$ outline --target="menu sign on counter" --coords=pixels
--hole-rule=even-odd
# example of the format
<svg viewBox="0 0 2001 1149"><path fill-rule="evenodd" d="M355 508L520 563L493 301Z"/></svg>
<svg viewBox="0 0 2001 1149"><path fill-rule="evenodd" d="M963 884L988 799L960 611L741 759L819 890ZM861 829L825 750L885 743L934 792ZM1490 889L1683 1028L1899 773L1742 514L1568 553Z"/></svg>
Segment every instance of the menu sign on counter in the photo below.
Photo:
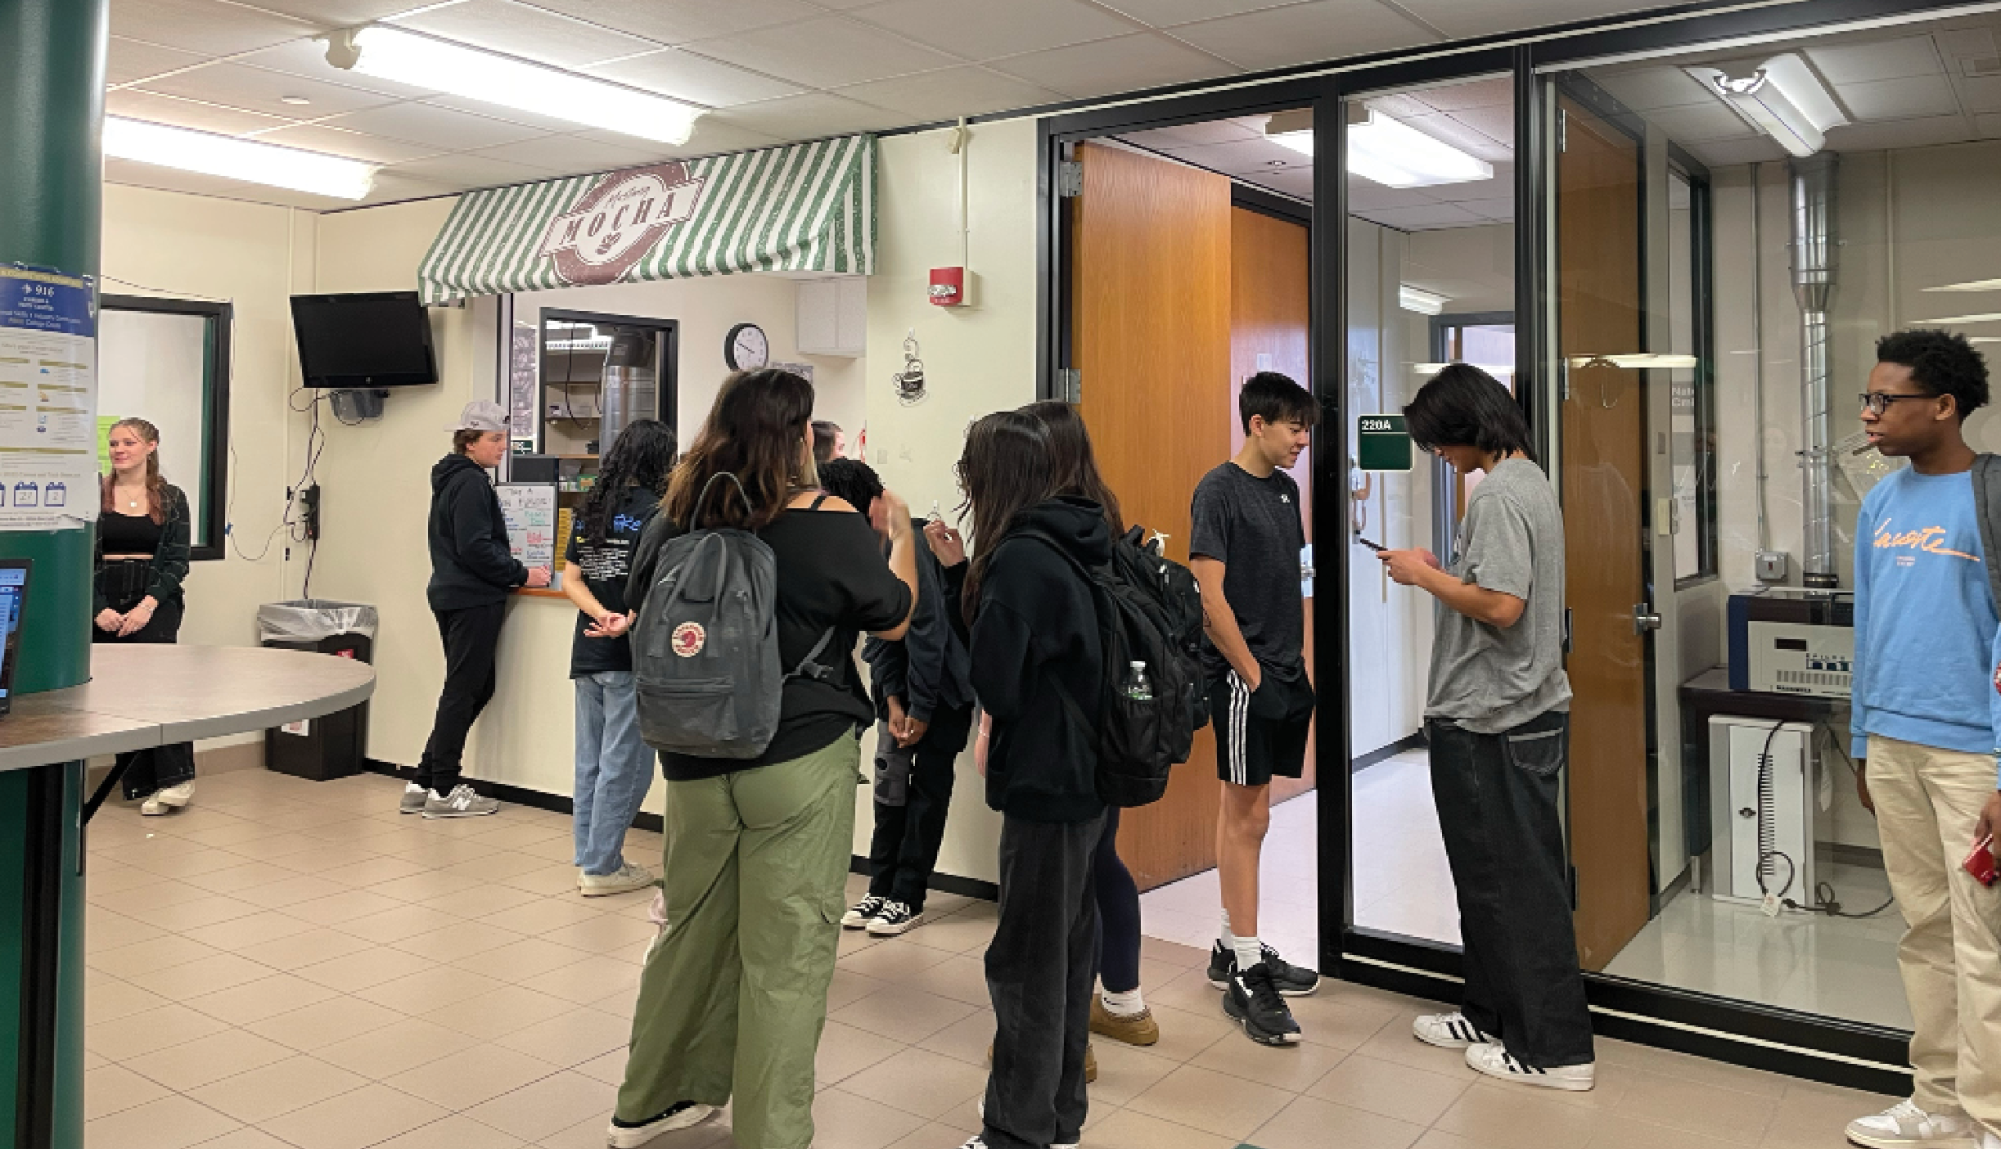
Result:
<svg viewBox="0 0 2001 1149"><path fill-rule="evenodd" d="M0 530L78 529L97 518L98 453L96 412L95 301L90 279L16 265L0 265Z"/></svg>
<svg viewBox="0 0 2001 1149"><path fill-rule="evenodd" d="M496 486L509 538L510 550L514 558L530 569L541 567L553 569L556 552L558 515L557 488L552 484L502 483Z"/></svg>

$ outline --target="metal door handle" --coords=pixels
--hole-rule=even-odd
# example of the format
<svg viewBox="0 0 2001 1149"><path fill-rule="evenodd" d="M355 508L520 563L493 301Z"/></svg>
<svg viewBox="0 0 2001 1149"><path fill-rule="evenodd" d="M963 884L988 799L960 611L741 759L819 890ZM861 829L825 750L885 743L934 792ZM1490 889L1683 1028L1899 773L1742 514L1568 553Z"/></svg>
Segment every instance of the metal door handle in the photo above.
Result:
<svg viewBox="0 0 2001 1149"><path fill-rule="evenodd" d="M1634 633L1639 634L1659 630L1663 624L1661 615L1653 611L1648 603L1634 605L1633 612Z"/></svg>

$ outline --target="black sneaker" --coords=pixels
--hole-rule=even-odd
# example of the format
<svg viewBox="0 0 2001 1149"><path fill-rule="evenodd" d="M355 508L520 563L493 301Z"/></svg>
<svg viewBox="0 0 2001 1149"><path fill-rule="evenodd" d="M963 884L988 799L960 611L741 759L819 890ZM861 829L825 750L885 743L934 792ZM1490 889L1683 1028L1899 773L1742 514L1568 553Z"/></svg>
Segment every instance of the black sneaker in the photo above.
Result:
<svg viewBox="0 0 2001 1149"><path fill-rule="evenodd" d="M1283 996L1307 996L1316 992L1320 981L1320 975L1312 970L1292 965L1284 961L1272 946L1260 944L1262 962L1271 972L1274 989ZM1226 990L1236 965L1234 952L1218 941L1213 944L1207 979L1216 988Z"/></svg>
<svg viewBox="0 0 2001 1149"><path fill-rule="evenodd" d="M1225 1014L1241 1023L1248 1037L1261 1044L1272 1045L1296 1045L1301 1039L1300 1028L1274 986L1270 970L1261 962L1247 971L1232 973L1222 1001Z"/></svg>
<svg viewBox="0 0 2001 1149"><path fill-rule="evenodd" d="M686 1101L677 1103L651 1119L629 1124L614 1117L607 1133L608 1149L638 1149L668 1132L689 1128L703 1123L718 1112L717 1107Z"/></svg>

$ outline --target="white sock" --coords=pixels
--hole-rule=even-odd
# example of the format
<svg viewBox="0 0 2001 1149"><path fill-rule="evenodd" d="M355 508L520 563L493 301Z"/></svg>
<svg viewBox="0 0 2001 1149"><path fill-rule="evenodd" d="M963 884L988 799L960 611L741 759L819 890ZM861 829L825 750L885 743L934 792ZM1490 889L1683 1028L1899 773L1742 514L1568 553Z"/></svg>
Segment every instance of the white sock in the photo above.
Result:
<svg viewBox="0 0 2001 1149"><path fill-rule="evenodd" d="M1101 997L1107 1012L1113 1016L1125 1018L1136 1017L1146 1012L1141 989L1137 987L1129 991L1120 993L1102 991Z"/></svg>
<svg viewBox="0 0 2001 1149"><path fill-rule="evenodd" d="M1225 949L1232 949L1234 942L1234 936L1231 931L1231 924L1228 910L1224 907L1221 911L1221 924L1218 939L1221 946Z"/></svg>
<svg viewBox="0 0 2001 1149"><path fill-rule="evenodd" d="M1238 970L1243 972L1262 962L1261 946L1257 936L1233 937L1231 944L1234 951Z"/></svg>

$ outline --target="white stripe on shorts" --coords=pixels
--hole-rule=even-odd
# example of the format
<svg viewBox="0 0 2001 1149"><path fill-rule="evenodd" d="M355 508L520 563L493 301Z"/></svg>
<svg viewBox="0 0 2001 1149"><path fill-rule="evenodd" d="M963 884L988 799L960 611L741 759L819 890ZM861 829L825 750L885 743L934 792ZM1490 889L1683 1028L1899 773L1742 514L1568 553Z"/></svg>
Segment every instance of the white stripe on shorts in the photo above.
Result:
<svg viewBox="0 0 2001 1149"><path fill-rule="evenodd" d="M1248 709L1251 691L1236 670L1230 670L1231 694L1229 712L1229 759L1228 766L1231 782L1240 785L1247 785L1248 771L1245 737L1247 729Z"/></svg>

